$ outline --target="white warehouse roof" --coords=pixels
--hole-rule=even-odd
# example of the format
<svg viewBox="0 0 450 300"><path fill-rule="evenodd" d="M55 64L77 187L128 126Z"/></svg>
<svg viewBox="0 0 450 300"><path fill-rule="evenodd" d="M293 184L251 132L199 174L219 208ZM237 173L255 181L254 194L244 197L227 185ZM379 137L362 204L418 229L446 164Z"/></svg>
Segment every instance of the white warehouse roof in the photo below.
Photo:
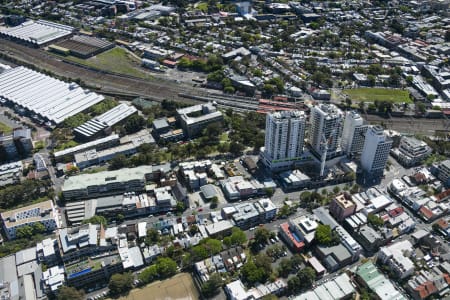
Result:
<svg viewBox="0 0 450 300"><path fill-rule="evenodd" d="M82 135L89 137L108 127L111 127L123 120L138 111L134 106L130 106L123 103L116 106L103 114L92 119L88 121L74 129L74 131Z"/></svg>
<svg viewBox="0 0 450 300"><path fill-rule="evenodd" d="M103 101L104 97L88 90L83 89L74 83L69 83L56 79L21 66L7 70L0 74L0 97L12 102L34 113L43 117L56 124L61 123L67 118L85 110L91 106Z"/></svg>
<svg viewBox="0 0 450 300"><path fill-rule="evenodd" d="M73 32L74 28L70 26L55 23L43 20L37 21L29 21L25 22L18 26L8 28L0 29L0 34L38 45L45 44L52 41L69 35Z"/></svg>

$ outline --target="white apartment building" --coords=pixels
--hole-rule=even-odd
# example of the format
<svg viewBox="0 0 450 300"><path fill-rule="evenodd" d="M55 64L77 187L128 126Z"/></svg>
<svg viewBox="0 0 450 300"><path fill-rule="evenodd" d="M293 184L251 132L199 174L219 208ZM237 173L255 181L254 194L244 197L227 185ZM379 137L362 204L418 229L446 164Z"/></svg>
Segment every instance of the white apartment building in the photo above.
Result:
<svg viewBox="0 0 450 300"><path fill-rule="evenodd" d="M383 132L383 128L380 126L371 126L367 131L366 135L363 149L361 157L361 161L362 169L369 174L375 176L381 176L387 162L389 154L392 144L392 140L387 137Z"/></svg>
<svg viewBox="0 0 450 300"><path fill-rule="evenodd" d="M332 158L339 154L341 146L341 138L344 116L341 110L334 105L330 104L321 104L316 106L312 109L310 118L311 126L309 134L309 142L311 145L314 152L320 157L324 152L326 147L326 143L328 144L327 159Z"/></svg>
<svg viewBox="0 0 450 300"><path fill-rule="evenodd" d="M401 279L406 278L410 276L414 273L414 264L408 256L413 248L412 244L407 240L395 243L387 247L381 247L378 253L378 260L384 264L388 265L395 274Z"/></svg>
<svg viewBox="0 0 450 300"><path fill-rule="evenodd" d="M304 138L306 123L306 117L303 111L281 111L283 112L278 112L267 114L266 121L265 146L262 155L264 164L271 169L287 167L296 161L300 160L303 153Z"/></svg>
<svg viewBox="0 0 450 300"><path fill-rule="evenodd" d="M364 121L362 117L355 111L346 112L342 135L342 149L347 156L352 156L356 155L361 154L364 144L365 136L368 126L364 125Z"/></svg>
<svg viewBox="0 0 450 300"><path fill-rule="evenodd" d="M392 153L403 166L408 167L413 166L419 163L428 157L432 153L432 149L424 142L412 137L408 137L404 136L401 139L398 149L393 149Z"/></svg>

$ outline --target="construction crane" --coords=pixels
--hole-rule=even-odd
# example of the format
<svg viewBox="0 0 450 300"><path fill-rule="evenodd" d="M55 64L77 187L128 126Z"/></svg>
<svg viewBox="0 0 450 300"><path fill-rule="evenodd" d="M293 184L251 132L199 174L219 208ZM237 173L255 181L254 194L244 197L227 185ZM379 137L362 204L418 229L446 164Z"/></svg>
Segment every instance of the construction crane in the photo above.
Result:
<svg viewBox="0 0 450 300"><path fill-rule="evenodd" d="M323 177L324 175L325 165L327 154L329 148L329 144L331 144L333 138L337 128L336 126L331 132L328 139L325 136L325 134L322 134L321 141L321 146L324 146L324 150L322 153L321 160L320 177Z"/></svg>

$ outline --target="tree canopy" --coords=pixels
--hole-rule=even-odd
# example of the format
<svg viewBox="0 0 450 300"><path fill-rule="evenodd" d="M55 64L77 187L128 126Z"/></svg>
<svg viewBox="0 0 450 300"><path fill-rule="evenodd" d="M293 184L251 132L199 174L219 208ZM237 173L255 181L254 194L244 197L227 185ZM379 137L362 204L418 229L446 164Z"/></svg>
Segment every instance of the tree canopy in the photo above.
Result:
<svg viewBox="0 0 450 300"><path fill-rule="evenodd" d="M122 274L118 273L111 276L108 287L112 296L117 296L125 293L129 291L132 287L133 281L133 277L131 273L127 272Z"/></svg>
<svg viewBox="0 0 450 300"><path fill-rule="evenodd" d="M62 285L58 290L57 296L57 300L65 300L69 299L74 300L83 300L85 296L83 290L78 290L73 287Z"/></svg>

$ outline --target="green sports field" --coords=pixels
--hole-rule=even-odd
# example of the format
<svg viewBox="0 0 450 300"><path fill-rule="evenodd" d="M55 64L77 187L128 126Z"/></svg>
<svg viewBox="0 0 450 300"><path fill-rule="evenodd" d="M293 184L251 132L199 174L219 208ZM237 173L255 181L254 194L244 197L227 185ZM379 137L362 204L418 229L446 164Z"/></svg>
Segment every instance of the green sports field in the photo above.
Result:
<svg viewBox="0 0 450 300"><path fill-rule="evenodd" d="M347 89L342 91L342 93L348 95L352 101L359 102L363 101L365 102L384 101L388 101L396 103L413 103L409 96L409 92L405 90L397 89L373 88L358 88L356 89Z"/></svg>

